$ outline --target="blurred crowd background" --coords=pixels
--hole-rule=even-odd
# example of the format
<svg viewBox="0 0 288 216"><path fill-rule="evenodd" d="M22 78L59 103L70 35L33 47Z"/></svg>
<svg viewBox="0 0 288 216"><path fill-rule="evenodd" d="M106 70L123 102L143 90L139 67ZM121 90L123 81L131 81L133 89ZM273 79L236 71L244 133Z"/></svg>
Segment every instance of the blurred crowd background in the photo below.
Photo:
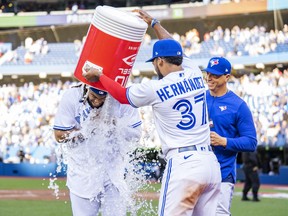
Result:
<svg viewBox="0 0 288 216"><path fill-rule="evenodd" d="M25 162L34 164L56 162L55 151L57 144L54 139L52 127L56 111L61 97L64 91L77 83L77 80L72 77L64 77L60 78L56 76L48 79L36 79L30 80L17 78L8 80L3 79L1 67L7 66L23 68L28 65L40 65L44 63L75 65L81 53L86 36L75 38L67 43L56 43L42 36L26 35L19 44L0 43L0 73L1 79L0 86L0 162L9 163L18 163ZM267 66L260 62L249 69L249 71L234 67L228 87L235 92L245 100L252 111L257 130L258 142L258 149L265 149L265 153L261 154L263 163L263 172L268 173L273 171L272 163L284 164L286 159L284 155L268 150L275 149L282 150L288 147L288 70L287 61ZM216 25L213 30L204 32L196 27L189 28L183 33L171 30L174 39L180 42L186 55L195 60L217 56L224 56L228 58L247 57L263 57L275 53L279 54L288 52L288 20L285 20L281 28L272 28L266 25L255 24L248 27L238 25L236 19L231 27L225 27L220 24ZM207 1L140 1L123 1L56 1L38 3L36 7L29 3L25 4L21 1L2 1L1 6L2 13L32 11L71 10L77 12L77 10L94 9L97 5L105 4L119 7L182 3L220 4L221 0ZM143 122L143 134L140 145L144 148L160 148L160 143L155 129L150 107L139 108ZM144 38L139 52L138 61L145 61L150 54L153 45L156 40L154 35L148 31ZM144 82L150 79L157 79L156 74L135 72L131 75L129 84ZM241 2L236 0L224 2ZM257 4L257 0L252 1ZM66 50L66 54L61 53Z"/></svg>

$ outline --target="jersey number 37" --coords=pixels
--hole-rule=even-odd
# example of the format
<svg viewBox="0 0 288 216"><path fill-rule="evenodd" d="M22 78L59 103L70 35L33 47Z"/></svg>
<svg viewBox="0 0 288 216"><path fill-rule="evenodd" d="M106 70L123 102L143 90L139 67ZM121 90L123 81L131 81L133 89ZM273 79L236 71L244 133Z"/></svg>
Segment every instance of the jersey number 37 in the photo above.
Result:
<svg viewBox="0 0 288 216"><path fill-rule="evenodd" d="M181 99L183 100L179 100L173 107L173 109L174 109L181 112L182 118L182 120L175 126L182 130L187 130L191 129L195 126L196 122L196 117L194 113L193 112L193 107L190 101L186 99ZM203 102L202 103L202 116L198 116L201 118L202 118L201 123L201 125L203 125L207 123L207 114L205 94L203 93L198 95L193 98L195 103L195 104Z"/></svg>

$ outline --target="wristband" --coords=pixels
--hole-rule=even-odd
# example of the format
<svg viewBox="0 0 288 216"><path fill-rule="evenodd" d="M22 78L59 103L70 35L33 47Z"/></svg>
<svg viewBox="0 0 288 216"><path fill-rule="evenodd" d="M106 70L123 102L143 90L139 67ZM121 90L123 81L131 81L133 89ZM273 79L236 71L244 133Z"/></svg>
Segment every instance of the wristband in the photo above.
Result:
<svg viewBox="0 0 288 216"><path fill-rule="evenodd" d="M152 19L151 23L151 27L154 28L154 27L157 23L161 23L155 18L153 19Z"/></svg>

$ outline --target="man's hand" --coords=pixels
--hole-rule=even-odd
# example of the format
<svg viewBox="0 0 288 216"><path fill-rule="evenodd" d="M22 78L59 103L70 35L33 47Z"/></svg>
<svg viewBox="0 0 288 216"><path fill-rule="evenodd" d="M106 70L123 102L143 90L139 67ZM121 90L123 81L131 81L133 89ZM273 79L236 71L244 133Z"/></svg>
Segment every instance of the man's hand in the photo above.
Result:
<svg viewBox="0 0 288 216"><path fill-rule="evenodd" d="M139 9L135 9L131 11L134 12L140 13L139 14L138 16L150 26L153 28L156 35L158 39L164 39L168 38L173 39L172 35L164 28L161 26L157 20L156 24L157 22L158 24L156 28L152 26L151 25L153 18L153 17L148 14L148 13L143 10ZM155 23L153 24L155 25ZM154 20L155 22L155 19Z"/></svg>
<svg viewBox="0 0 288 216"><path fill-rule="evenodd" d="M100 76L103 74L102 70L97 68L91 67L85 67L84 70L86 71L82 73L84 74L82 74L85 79L90 82L95 82L99 81Z"/></svg>
<svg viewBox="0 0 288 216"><path fill-rule="evenodd" d="M215 132L210 132L210 137L211 145L214 146L223 146L225 148L227 144L227 139L224 137L222 137Z"/></svg>
<svg viewBox="0 0 288 216"><path fill-rule="evenodd" d="M75 136L71 139L72 143L81 143L85 141L86 139L83 134L79 132L80 133L75 134Z"/></svg>
<svg viewBox="0 0 288 216"><path fill-rule="evenodd" d="M143 10L139 9L135 9L131 12L135 12L139 13L139 17L142 19L150 26L153 19L153 17L151 17L148 13Z"/></svg>

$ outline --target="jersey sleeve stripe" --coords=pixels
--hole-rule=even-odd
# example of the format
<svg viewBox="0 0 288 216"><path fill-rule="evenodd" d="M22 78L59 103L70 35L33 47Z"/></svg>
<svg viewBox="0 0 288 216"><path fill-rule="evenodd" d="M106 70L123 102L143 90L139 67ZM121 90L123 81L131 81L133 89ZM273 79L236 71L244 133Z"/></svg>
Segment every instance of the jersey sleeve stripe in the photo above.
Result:
<svg viewBox="0 0 288 216"><path fill-rule="evenodd" d="M74 126L66 127L54 125L53 128L54 130L58 130L65 131L71 130L75 127Z"/></svg>
<svg viewBox="0 0 288 216"><path fill-rule="evenodd" d="M127 88L126 95L126 97L130 105L135 108L138 108L135 104L134 105L129 96L129 94L130 88L131 87Z"/></svg>

